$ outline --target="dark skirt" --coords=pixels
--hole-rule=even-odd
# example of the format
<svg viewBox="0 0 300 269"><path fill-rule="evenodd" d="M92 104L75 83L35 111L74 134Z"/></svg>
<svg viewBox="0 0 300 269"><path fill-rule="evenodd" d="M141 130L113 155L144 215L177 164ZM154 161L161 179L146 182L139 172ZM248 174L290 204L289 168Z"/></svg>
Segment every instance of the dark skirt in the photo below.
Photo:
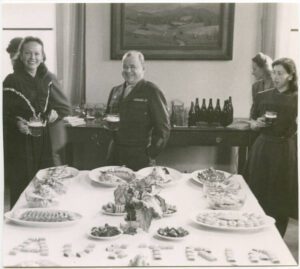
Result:
<svg viewBox="0 0 300 269"><path fill-rule="evenodd" d="M39 170L45 168L50 167L54 165L53 161L52 152L48 128L45 128L41 136L39 137L32 137L34 136L20 134L16 137L11 137L5 141L8 143L4 145L5 171L5 182L10 191L10 205L12 208L21 194Z"/></svg>
<svg viewBox="0 0 300 269"><path fill-rule="evenodd" d="M251 150L245 175L248 184L264 210L266 214L276 217L279 216L286 217L293 216L297 212L298 202L297 198L298 194L296 190L298 185L297 170L297 153L296 140L292 138L281 138L268 136L261 134L256 140Z"/></svg>

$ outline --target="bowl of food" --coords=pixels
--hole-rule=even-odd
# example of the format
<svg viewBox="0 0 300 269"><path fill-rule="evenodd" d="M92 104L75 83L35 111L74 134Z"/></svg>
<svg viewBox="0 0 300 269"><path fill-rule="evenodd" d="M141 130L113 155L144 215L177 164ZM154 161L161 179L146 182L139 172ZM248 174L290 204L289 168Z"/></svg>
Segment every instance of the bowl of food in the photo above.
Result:
<svg viewBox="0 0 300 269"><path fill-rule="evenodd" d="M109 240L118 238L123 234L122 230L115 226L112 226L106 223L104 226L98 226L92 227L88 233L88 235L91 239L102 240Z"/></svg>
<svg viewBox="0 0 300 269"><path fill-rule="evenodd" d="M244 205L246 198L246 193L238 181L231 181L229 182L216 182L212 183L212 182L204 184L204 194L208 202L209 207L213 209L235 210L239 209Z"/></svg>
<svg viewBox="0 0 300 269"><path fill-rule="evenodd" d="M156 233L156 236L161 239L175 241L184 239L185 237L189 235L189 232L185 229L182 227L167 227L163 228L159 228Z"/></svg>

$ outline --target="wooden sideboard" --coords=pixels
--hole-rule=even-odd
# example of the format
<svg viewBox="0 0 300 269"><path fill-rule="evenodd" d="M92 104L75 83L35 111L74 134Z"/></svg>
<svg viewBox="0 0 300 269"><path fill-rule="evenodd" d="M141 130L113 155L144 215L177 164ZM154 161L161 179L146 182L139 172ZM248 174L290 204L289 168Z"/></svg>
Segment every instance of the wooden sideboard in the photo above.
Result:
<svg viewBox="0 0 300 269"><path fill-rule="evenodd" d="M203 146L227 146L238 147L238 173L241 173L247 159L247 154L257 134L249 129L243 130L231 128L215 127L173 127L170 136L167 147L190 146L194 145ZM102 123L92 123L94 122L74 127L67 126L68 140L66 153L67 163L81 170L90 169L105 165L105 159L111 137L111 132L104 128Z"/></svg>

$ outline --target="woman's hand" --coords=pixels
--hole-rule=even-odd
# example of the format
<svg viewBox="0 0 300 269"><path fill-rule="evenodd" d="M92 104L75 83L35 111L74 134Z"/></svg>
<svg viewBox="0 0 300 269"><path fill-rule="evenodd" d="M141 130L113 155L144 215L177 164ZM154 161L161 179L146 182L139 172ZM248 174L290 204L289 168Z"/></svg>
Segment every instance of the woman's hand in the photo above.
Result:
<svg viewBox="0 0 300 269"><path fill-rule="evenodd" d="M28 126L28 121L27 121L21 117L17 117L18 121L17 119L17 124L18 130L22 133L27 135L31 134L30 130Z"/></svg>
<svg viewBox="0 0 300 269"><path fill-rule="evenodd" d="M256 119L258 120L250 120L250 128L253 130L257 130L261 128L266 127L265 119L264 117L260 117L258 118Z"/></svg>
<svg viewBox="0 0 300 269"><path fill-rule="evenodd" d="M49 123L52 123L57 120L58 116L58 113L56 112L57 111L52 109L50 112L49 117L48 115L48 119Z"/></svg>

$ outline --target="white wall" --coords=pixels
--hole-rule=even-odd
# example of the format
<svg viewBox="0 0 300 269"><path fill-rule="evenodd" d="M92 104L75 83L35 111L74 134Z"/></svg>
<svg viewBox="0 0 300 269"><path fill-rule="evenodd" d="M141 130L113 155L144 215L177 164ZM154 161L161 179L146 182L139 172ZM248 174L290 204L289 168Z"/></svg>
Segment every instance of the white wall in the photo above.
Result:
<svg viewBox="0 0 300 269"><path fill-rule="evenodd" d="M260 7L258 3L252 4L247 4L237 3L235 7L234 39L233 46L233 61L158 61L150 60L146 62L146 78L151 81L155 82L165 93L167 100L178 99L183 100L187 106L195 97L206 98L212 97L214 98L218 97L222 100L226 98L230 95L233 99L236 117L248 117L251 100L250 94L252 81L251 72L251 58L258 52L257 30L259 23L259 11ZM115 85L122 82L120 61L110 60L110 4L87 4L87 31L86 35L87 39L86 48L87 74L87 102L106 102L110 89Z"/></svg>
<svg viewBox="0 0 300 269"><path fill-rule="evenodd" d="M2 75L2 81L6 76L6 75L12 72L12 68L8 53L6 53L6 49L11 39L15 37L35 36L40 38L43 42L47 59L46 64L50 71L56 73L56 47L55 24L55 4L15 4L2 4L2 16L1 20L2 24L2 28L51 28L54 30L6 30L2 31Z"/></svg>

